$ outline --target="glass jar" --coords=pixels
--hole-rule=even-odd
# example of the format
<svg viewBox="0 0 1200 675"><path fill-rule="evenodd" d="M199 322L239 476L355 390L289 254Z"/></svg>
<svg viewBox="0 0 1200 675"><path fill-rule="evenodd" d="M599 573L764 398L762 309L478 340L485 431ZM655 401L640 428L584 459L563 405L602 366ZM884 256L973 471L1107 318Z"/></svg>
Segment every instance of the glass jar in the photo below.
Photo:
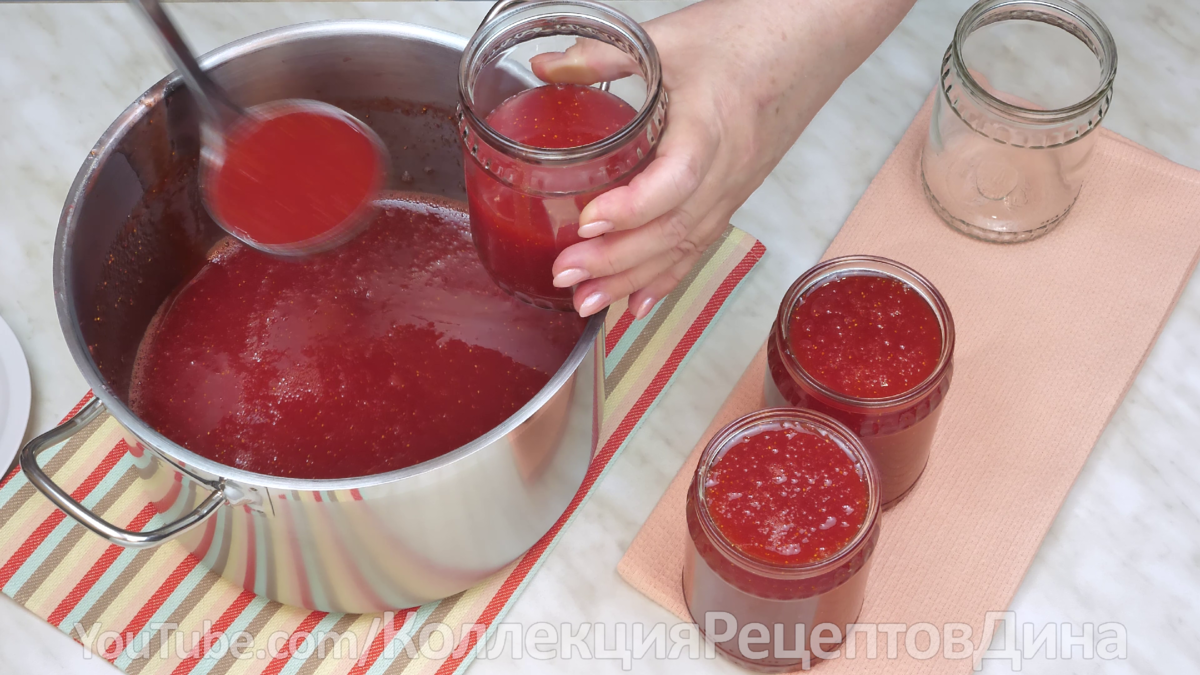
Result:
<svg viewBox="0 0 1200 675"><path fill-rule="evenodd" d="M879 472L884 508L892 506L911 490L926 466L933 436L951 380L955 330L949 306L930 282L911 268L889 259L872 256L847 256L828 260L810 269L792 285L785 295L767 341L768 366L763 390L769 406L792 406L819 411L843 423L861 439ZM940 327L941 347L937 362L932 371L923 381L904 392L881 398L862 398L839 393L819 381L801 365L791 347L789 320L798 305L810 291L836 279L858 275L881 276L896 279L918 293L932 309Z"/></svg>
<svg viewBox="0 0 1200 675"><path fill-rule="evenodd" d="M464 150L465 175L473 237L483 265L500 287L522 300L546 308L570 310L573 289L553 287L552 264L563 249L582 240L577 234L581 210L600 193L628 183L651 159L666 121L666 99L658 53L646 32L628 16L602 4L580 0L535 0L498 5L495 17L485 22L466 46L459 73L459 130ZM498 132L489 122L489 114L521 92L545 85L533 73L529 60L536 52L563 51L574 38L597 39L629 54L641 74L599 87L605 97L614 96L636 112L623 127L600 140L571 148L549 148L523 144Z"/></svg>
<svg viewBox="0 0 1200 675"><path fill-rule="evenodd" d="M994 242L1023 242L1046 234L1066 217L1080 193L1098 128L1110 105L1117 62L1115 43L1105 24L1090 9L1073 0L982 0L970 8L960 20L942 63L939 93L935 95L930 130L920 163L924 189L931 205L945 222L970 236Z"/></svg>
<svg viewBox="0 0 1200 675"><path fill-rule="evenodd" d="M844 425L818 412L776 407L739 418L714 435L702 453L687 495L686 518L689 533L682 580L685 603L700 630L726 657L755 670L774 672L808 666L815 637L821 650L831 651L846 638L848 625L856 622L863 602L871 558L879 536L881 494L878 476L861 442ZM784 427L821 435L832 441L853 460L856 471L866 484L867 504L864 519L855 535L839 550L816 563L785 565L763 561L738 549L721 532L710 511L705 495L711 467L732 447L746 437L764 429Z"/></svg>

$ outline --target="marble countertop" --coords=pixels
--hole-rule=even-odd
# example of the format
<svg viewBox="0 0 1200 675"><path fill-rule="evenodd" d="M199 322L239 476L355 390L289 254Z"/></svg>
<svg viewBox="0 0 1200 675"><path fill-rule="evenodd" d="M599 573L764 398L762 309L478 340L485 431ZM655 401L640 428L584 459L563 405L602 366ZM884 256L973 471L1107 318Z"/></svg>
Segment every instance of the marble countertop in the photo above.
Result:
<svg viewBox="0 0 1200 675"><path fill-rule="evenodd" d="M735 216L734 223L763 239L770 253L700 345L519 600L508 620L557 624L580 621L674 623L672 616L619 580L615 564L763 339L782 292L797 275L816 261L933 87L941 55L968 0L920 0L902 25L841 88L765 183ZM1129 633L1127 660L1062 662L1039 657L1023 664L1026 673L1175 673L1200 671L1200 628L1196 623L1200 583L1200 356L1200 281L1192 278L1142 371L1089 459L1010 607L1020 622L1123 623ZM27 438L50 428L87 390L60 334L51 293L50 256L61 205L78 167L104 129L138 95L171 69L127 6L115 4L0 4L0 281L0 315L13 328L30 361L34 398ZM1115 98L1106 126L1183 164L1200 169L1200 5L1190 0L1088 0L1115 33L1121 58ZM482 3L187 3L171 8L196 49L206 50L253 32L302 21L347 17L403 20L460 33L471 33L489 5ZM0 672L110 674L116 671L98 659L84 660L82 648L5 597L0 597ZM477 662L471 672L608 672L620 669L620 661L536 660ZM636 669L657 672L742 672L723 661L660 660L651 655L634 663ZM640 21L673 10L684 2L617 2ZM1009 672L1007 663L991 661L983 672Z"/></svg>

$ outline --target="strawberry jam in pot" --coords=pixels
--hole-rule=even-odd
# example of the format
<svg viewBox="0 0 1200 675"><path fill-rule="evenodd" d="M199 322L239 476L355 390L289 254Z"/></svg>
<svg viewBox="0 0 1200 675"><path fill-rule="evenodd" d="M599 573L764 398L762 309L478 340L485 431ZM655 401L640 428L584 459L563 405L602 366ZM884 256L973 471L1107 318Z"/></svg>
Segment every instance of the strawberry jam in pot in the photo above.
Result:
<svg viewBox="0 0 1200 675"><path fill-rule="evenodd" d="M549 312L526 305L497 289L479 264L471 243L464 204L421 195L394 193L376 203L376 219L359 236L333 250L301 259L270 256L229 238L220 243L197 273L162 304L138 350L130 392L131 410L166 437L221 464L261 474L304 479L346 478L394 471L438 457L467 444L505 421L534 397L560 368L582 335L586 322L573 314Z"/></svg>
<svg viewBox="0 0 1200 675"><path fill-rule="evenodd" d="M943 398L948 392L952 371L954 328L949 308L937 290L917 272L891 260L869 256L849 256L826 261L806 272L787 292L768 340L768 371L765 384L766 399L770 405L788 405L821 411L847 425L862 440L880 473L884 507L894 504L913 487L926 465Z"/></svg>
<svg viewBox="0 0 1200 675"><path fill-rule="evenodd" d="M735 421L716 434L703 451L688 494L686 512L690 544L685 552L683 592L690 614L709 640L731 659L758 670L788 670L808 664L814 646L829 652L842 642L861 609L870 561L878 536L881 495L878 476L861 442L843 425L821 413L791 408L776 408L753 413Z"/></svg>
<svg viewBox="0 0 1200 675"><path fill-rule="evenodd" d="M626 184L650 162L665 122L666 100L657 53L647 34L628 16L604 5L564 0L558 2L519 4L488 18L468 44L461 63L459 78L459 129L462 140L472 234L483 265L497 285L523 301L545 308L568 310L572 308L572 288L554 288L552 264L563 249L582 240L578 235L580 213L588 203L604 192ZM610 43L631 56L634 76L622 81L621 95L580 83L540 83L530 74L527 89L514 88L511 72L528 67L525 52L559 52L574 43L569 37L582 36Z"/></svg>

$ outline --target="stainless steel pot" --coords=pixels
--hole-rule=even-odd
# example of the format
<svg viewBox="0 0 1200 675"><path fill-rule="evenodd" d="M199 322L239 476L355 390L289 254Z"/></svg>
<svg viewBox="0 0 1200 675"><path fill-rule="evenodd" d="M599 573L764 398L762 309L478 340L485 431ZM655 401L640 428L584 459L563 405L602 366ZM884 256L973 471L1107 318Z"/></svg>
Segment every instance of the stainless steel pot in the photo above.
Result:
<svg viewBox="0 0 1200 675"><path fill-rule="evenodd" d="M60 323L73 357L97 396L74 419L28 443L19 459L29 480L60 508L103 538L126 547L153 546L175 538L234 584L281 602L326 611L363 612L408 607L462 591L514 560L550 529L580 487L595 447L603 402L602 369L603 317L594 317L566 362L537 396L498 428L443 457L402 470L353 479L297 480L256 474L215 463L163 437L129 410L127 396L133 359L148 322L167 295L192 272L223 233L204 215L192 180L182 192L154 193L165 175L194 171L199 150L196 109L176 74L156 84L117 119L100 140L76 177L62 214L54 252L54 282ZM244 105L284 98L309 98L337 103L365 119L380 134L392 154L394 187L465 199L461 158L453 118L459 61L465 38L407 24L369 21L333 21L278 29L224 46L200 61ZM37 454L74 434L106 410L125 428L145 496L159 505L167 524L151 532L128 532L85 509L38 468ZM497 85L496 97L524 88L515 75Z"/></svg>

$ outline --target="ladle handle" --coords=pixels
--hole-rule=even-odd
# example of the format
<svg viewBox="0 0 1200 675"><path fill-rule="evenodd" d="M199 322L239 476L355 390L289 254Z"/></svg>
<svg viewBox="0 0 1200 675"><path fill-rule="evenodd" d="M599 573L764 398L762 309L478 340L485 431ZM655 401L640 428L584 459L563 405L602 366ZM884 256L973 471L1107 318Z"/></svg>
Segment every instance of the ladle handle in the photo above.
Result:
<svg viewBox="0 0 1200 675"><path fill-rule="evenodd" d="M202 112L210 123L216 124L219 129L227 129L242 113L241 108L231 101L225 91L213 81L201 67L185 41L158 0L128 0L151 24L181 75L184 81L197 100Z"/></svg>
<svg viewBox="0 0 1200 675"><path fill-rule="evenodd" d="M48 476L37 463L39 453L69 439L106 410L100 398L93 398L73 417L57 427L33 439L20 450L19 457L20 466L29 481L57 507L93 532L114 544L137 549L156 546L180 535L211 517L227 500L224 486L204 484L213 491L188 514L160 528L146 532L135 532L121 528L103 519L81 504Z"/></svg>

